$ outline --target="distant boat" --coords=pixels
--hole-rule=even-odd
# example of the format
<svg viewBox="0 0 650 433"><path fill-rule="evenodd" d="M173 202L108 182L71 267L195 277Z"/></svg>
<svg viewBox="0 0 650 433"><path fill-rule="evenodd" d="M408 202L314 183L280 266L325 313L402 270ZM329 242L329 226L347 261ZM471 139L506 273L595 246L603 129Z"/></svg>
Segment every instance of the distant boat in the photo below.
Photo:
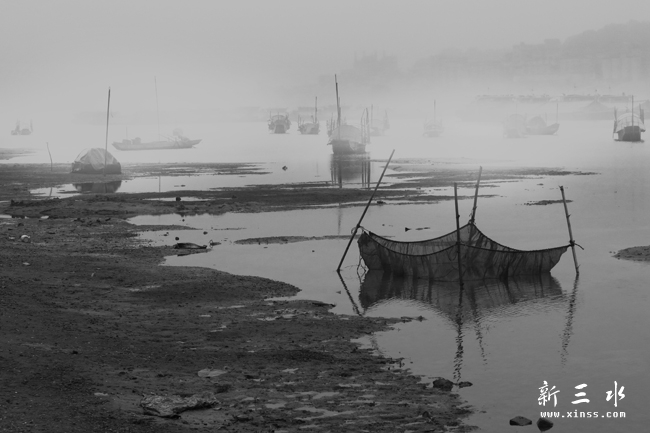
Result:
<svg viewBox="0 0 650 433"><path fill-rule="evenodd" d="M314 115L312 118L312 122L303 122L299 116L298 123L298 131L302 134L315 135L319 134L320 126L318 119L317 112L317 96L315 102L315 106Z"/></svg>
<svg viewBox="0 0 650 433"><path fill-rule="evenodd" d="M641 133L645 132L644 117L644 110L639 107L639 115L635 114L633 102L632 104L632 111L624 113L619 116L616 109L614 111L614 115L615 119L613 133L617 134L618 138L617 141L637 142L641 141Z"/></svg>
<svg viewBox="0 0 650 433"><path fill-rule="evenodd" d="M191 148L201 142L201 139L192 140L184 136L183 132L180 128L176 128L173 132L171 137L166 137L166 140L161 140L158 101L157 86L157 82L155 78L156 99L157 103L158 131L158 141L143 142L139 137L132 139L125 138L120 142L113 142L112 146L121 151L150 150L175 149L186 149Z"/></svg>
<svg viewBox="0 0 650 433"><path fill-rule="evenodd" d="M288 114L283 115L279 114L273 115L270 114L268 125L268 129L273 133L277 134L281 134L286 133L290 129L291 123Z"/></svg>
<svg viewBox="0 0 650 433"><path fill-rule="evenodd" d="M338 83L335 74L335 79L337 103L337 117L336 122L332 121L329 125L329 129L328 133L329 137L328 145L331 145L334 154L362 154L366 152L366 145L370 143L370 126L368 110L366 108L361 116L360 128L355 126L342 123L341 116L340 99L338 93Z"/></svg>
<svg viewBox="0 0 650 433"><path fill-rule="evenodd" d="M441 122L436 120L436 102L434 99L434 113L433 120L429 122L425 122L423 135L427 137L437 137L441 135L444 129Z"/></svg>
<svg viewBox="0 0 650 433"><path fill-rule="evenodd" d="M559 123L555 123L548 125L544 119L540 116L535 116L529 120L526 124L526 134L531 135L553 135L558 131L559 127Z"/></svg>
<svg viewBox="0 0 650 433"><path fill-rule="evenodd" d="M21 122L17 120L15 128L11 131L11 135L30 135L33 131L33 126L31 120L29 128L25 127L21 127Z"/></svg>
<svg viewBox="0 0 650 433"><path fill-rule="evenodd" d="M527 132L526 124L526 120L524 116L519 114L513 114L506 119L504 123L504 136L508 138L521 138L525 136Z"/></svg>
<svg viewBox="0 0 650 433"><path fill-rule="evenodd" d="M192 140L182 135L175 135L172 139L159 141L146 142L142 142L139 137L132 139L123 139L122 142L113 142L112 145L117 149L122 151L143 150L174 149L186 149L191 148L201 142L201 139Z"/></svg>
<svg viewBox="0 0 650 433"><path fill-rule="evenodd" d="M385 111L383 120L375 119L374 116L374 108L371 104L370 119L370 136L383 136L390 127L390 123L389 123L387 111Z"/></svg>

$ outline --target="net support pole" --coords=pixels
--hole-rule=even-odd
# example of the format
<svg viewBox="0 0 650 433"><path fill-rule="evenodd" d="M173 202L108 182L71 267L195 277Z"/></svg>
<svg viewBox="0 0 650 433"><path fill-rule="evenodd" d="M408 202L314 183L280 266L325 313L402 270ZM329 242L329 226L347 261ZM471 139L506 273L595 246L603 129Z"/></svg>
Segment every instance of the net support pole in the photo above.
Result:
<svg viewBox="0 0 650 433"><path fill-rule="evenodd" d="M460 226L459 224L460 218L458 207L457 188L457 183L454 183L454 195L455 205L456 221L457 255L459 278L460 287L463 288L462 273L461 249Z"/></svg>
<svg viewBox="0 0 650 433"><path fill-rule="evenodd" d="M342 257L336 270L338 272L340 272L341 267L353 240L369 207L382 180L386 170L393 156L395 150L393 149L389 158L383 170L375 188L363 212L359 221L355 227Z"/></svg>
<svg viewBox="0 0 650 433"><path fill-rule="evenodd" d="M478 195L479 187L482 171L482 166L479 167L479 172L475 190L475 194L474 199L472 212L470 222L473 226L475 219L475 215L477 207L477 199Z"/></svg>
<svg viewBox="0 0 650 433"><path fill-rule="evenodd" d="M568 209L567 205L563 186L560 186L565 212L568 228L570 239L570 244L572 251L573 258L576 272L576 275L579 275L579 265L577 259L575 248L575 242L573 238L571 225L570 220L570 214L568 213Z"/></svg>

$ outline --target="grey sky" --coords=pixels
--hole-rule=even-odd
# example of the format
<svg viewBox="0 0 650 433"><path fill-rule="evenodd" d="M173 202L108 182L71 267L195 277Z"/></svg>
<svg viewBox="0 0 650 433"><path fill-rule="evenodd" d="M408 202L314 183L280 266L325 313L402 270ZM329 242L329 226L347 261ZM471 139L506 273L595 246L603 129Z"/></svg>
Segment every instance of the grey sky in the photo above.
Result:
<svg viewBox="0 0 650 433"><path fill-rule="evenodd" d="M262 96L267 88L278 84L309 83L322 74L332 74L350 66L354 53L384 52L398 57L402 65L407 66L415 60L447 48L508 48L520 42L538 43L547 38L564 38L578 33L616 23L650 19L650 0L599 1L595 0L488 0L324 1L274 0L270 1L132 0L91 1L87 0L0 0L0 96L4 112L34 109L50 110L60 106L71 110L97 109L103 106L107 87L112 85L117 103L135 109L150 108L155 101L153 82L157 76L160 104L184 108L203 108L233 105L263 105L268 102Z"/></svg>

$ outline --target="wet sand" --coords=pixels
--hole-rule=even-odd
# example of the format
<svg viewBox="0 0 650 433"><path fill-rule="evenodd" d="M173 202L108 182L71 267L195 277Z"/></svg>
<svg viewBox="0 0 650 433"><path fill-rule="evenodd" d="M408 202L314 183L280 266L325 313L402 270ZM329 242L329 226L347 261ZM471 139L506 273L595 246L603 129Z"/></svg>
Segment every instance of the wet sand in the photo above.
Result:
<svg viewBox="0 0 650 433"><path fill-rule="evenodd" d="M368 200L369 190L327 187L322 184L279 185L182 192L183 196L202 198L191 202L156 200L179 196L179 192L126 194L78 195L61 199L34 198L28 190L78 182L122 180L161 172L161 166L126 166L122 175L71 175L67 166L5 164L0 171L0 213L15 217L0 220L0 303L3 338L0 342L0 364L3 379L0 395L1 430L16 432L56 431L77 432L123 432L234 431L298 431L308 427L326 431L468 431L462 420L470 411L454 392L440 390L399 368L399 360L382 358L350 341L388 328L395 320L330 314L328 304L307 301L273 302L269 298L294 295L300 289L284 283L201 268L157 266L165 256L179 253L171 247L151 247L137 239L138 231L166 229L160 226L132 226L125 219L144 214L252 212L307 208L316 205L354 205ZM140 403L145 396L188 396L209 392L215 399L211 408L181 412L176 419L145 415ZM380 188L376 200L440 201L450 197L422 192L434 184L430 178L415 182ZM196 164L174 174L257 173L255 167L245 164ZM476 170L439 170L435 177L435 187L447 187L461 181L466 188L473 188ZM534 169L501 173L494 178L513 180L526 176L560 175L569 173ZM255 239L250 242L294 242L300 238Z"/></svg>

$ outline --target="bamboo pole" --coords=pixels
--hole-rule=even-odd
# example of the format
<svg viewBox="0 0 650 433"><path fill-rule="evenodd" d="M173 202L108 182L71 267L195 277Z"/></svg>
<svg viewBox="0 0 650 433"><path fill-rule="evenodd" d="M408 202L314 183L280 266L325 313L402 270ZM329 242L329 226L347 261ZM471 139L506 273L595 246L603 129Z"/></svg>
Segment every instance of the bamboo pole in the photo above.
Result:
<svg viewBox="0 0 650 433"><path fill-rule="evenodd" d="M347 245L343 255L336 270L340 272L341 267L353 240L369 207L382 180L386 170L393 156L395 150L393 149L389 158L383 170L375 188L363 212L359 221L355 227L351 237Z"/></svg>
<svg viewBox="0 0 650 433"><path fill-rule="evenodd" d="M572 251L576 273L576 275L579 275L579 265L577 259L575 248L575 242L573 238L571 225L570 220L570 215L569 215L563 186L560 186L566 217L570 239L570 244Z"/></svg>
<svg viewBox="0 0 650 433"><path fill-rule="evenodd" d="M110 103L110 88L109 86L108 93L108 100L107 113L106 132L105 147L104 162L104 166L103 175L105 176L106 172L107 160L107 147L109 128Z"/></svg>
<svg viewBox="0 0 650 433"><path fill-rule="evenodd" d="M53 170L53 165L51 153L49 147L49 142L46 142L46 144L49 156L51 163L51 173Z"/></svg>
<svg viewBox="0 0 650 433"><path fill-rule="evenodd" d="M457 183L454 183L454 196L455 202L456 222L457 252L457 256L459 275L459 282L461 289L463 288L462 273L461 248L460 230L459 221L460 217L458 209L457 188Z"/></svg>
<svg viewBox="0 0 650 433"><path fill-rule="evenodd" d="M482 171L482 166L480 166L479 171L478 177L476 185L475 193L472 212L471 217L469 222L473 225L475 220L475 215L477 207L477 200L479 187Z"/></svg>

